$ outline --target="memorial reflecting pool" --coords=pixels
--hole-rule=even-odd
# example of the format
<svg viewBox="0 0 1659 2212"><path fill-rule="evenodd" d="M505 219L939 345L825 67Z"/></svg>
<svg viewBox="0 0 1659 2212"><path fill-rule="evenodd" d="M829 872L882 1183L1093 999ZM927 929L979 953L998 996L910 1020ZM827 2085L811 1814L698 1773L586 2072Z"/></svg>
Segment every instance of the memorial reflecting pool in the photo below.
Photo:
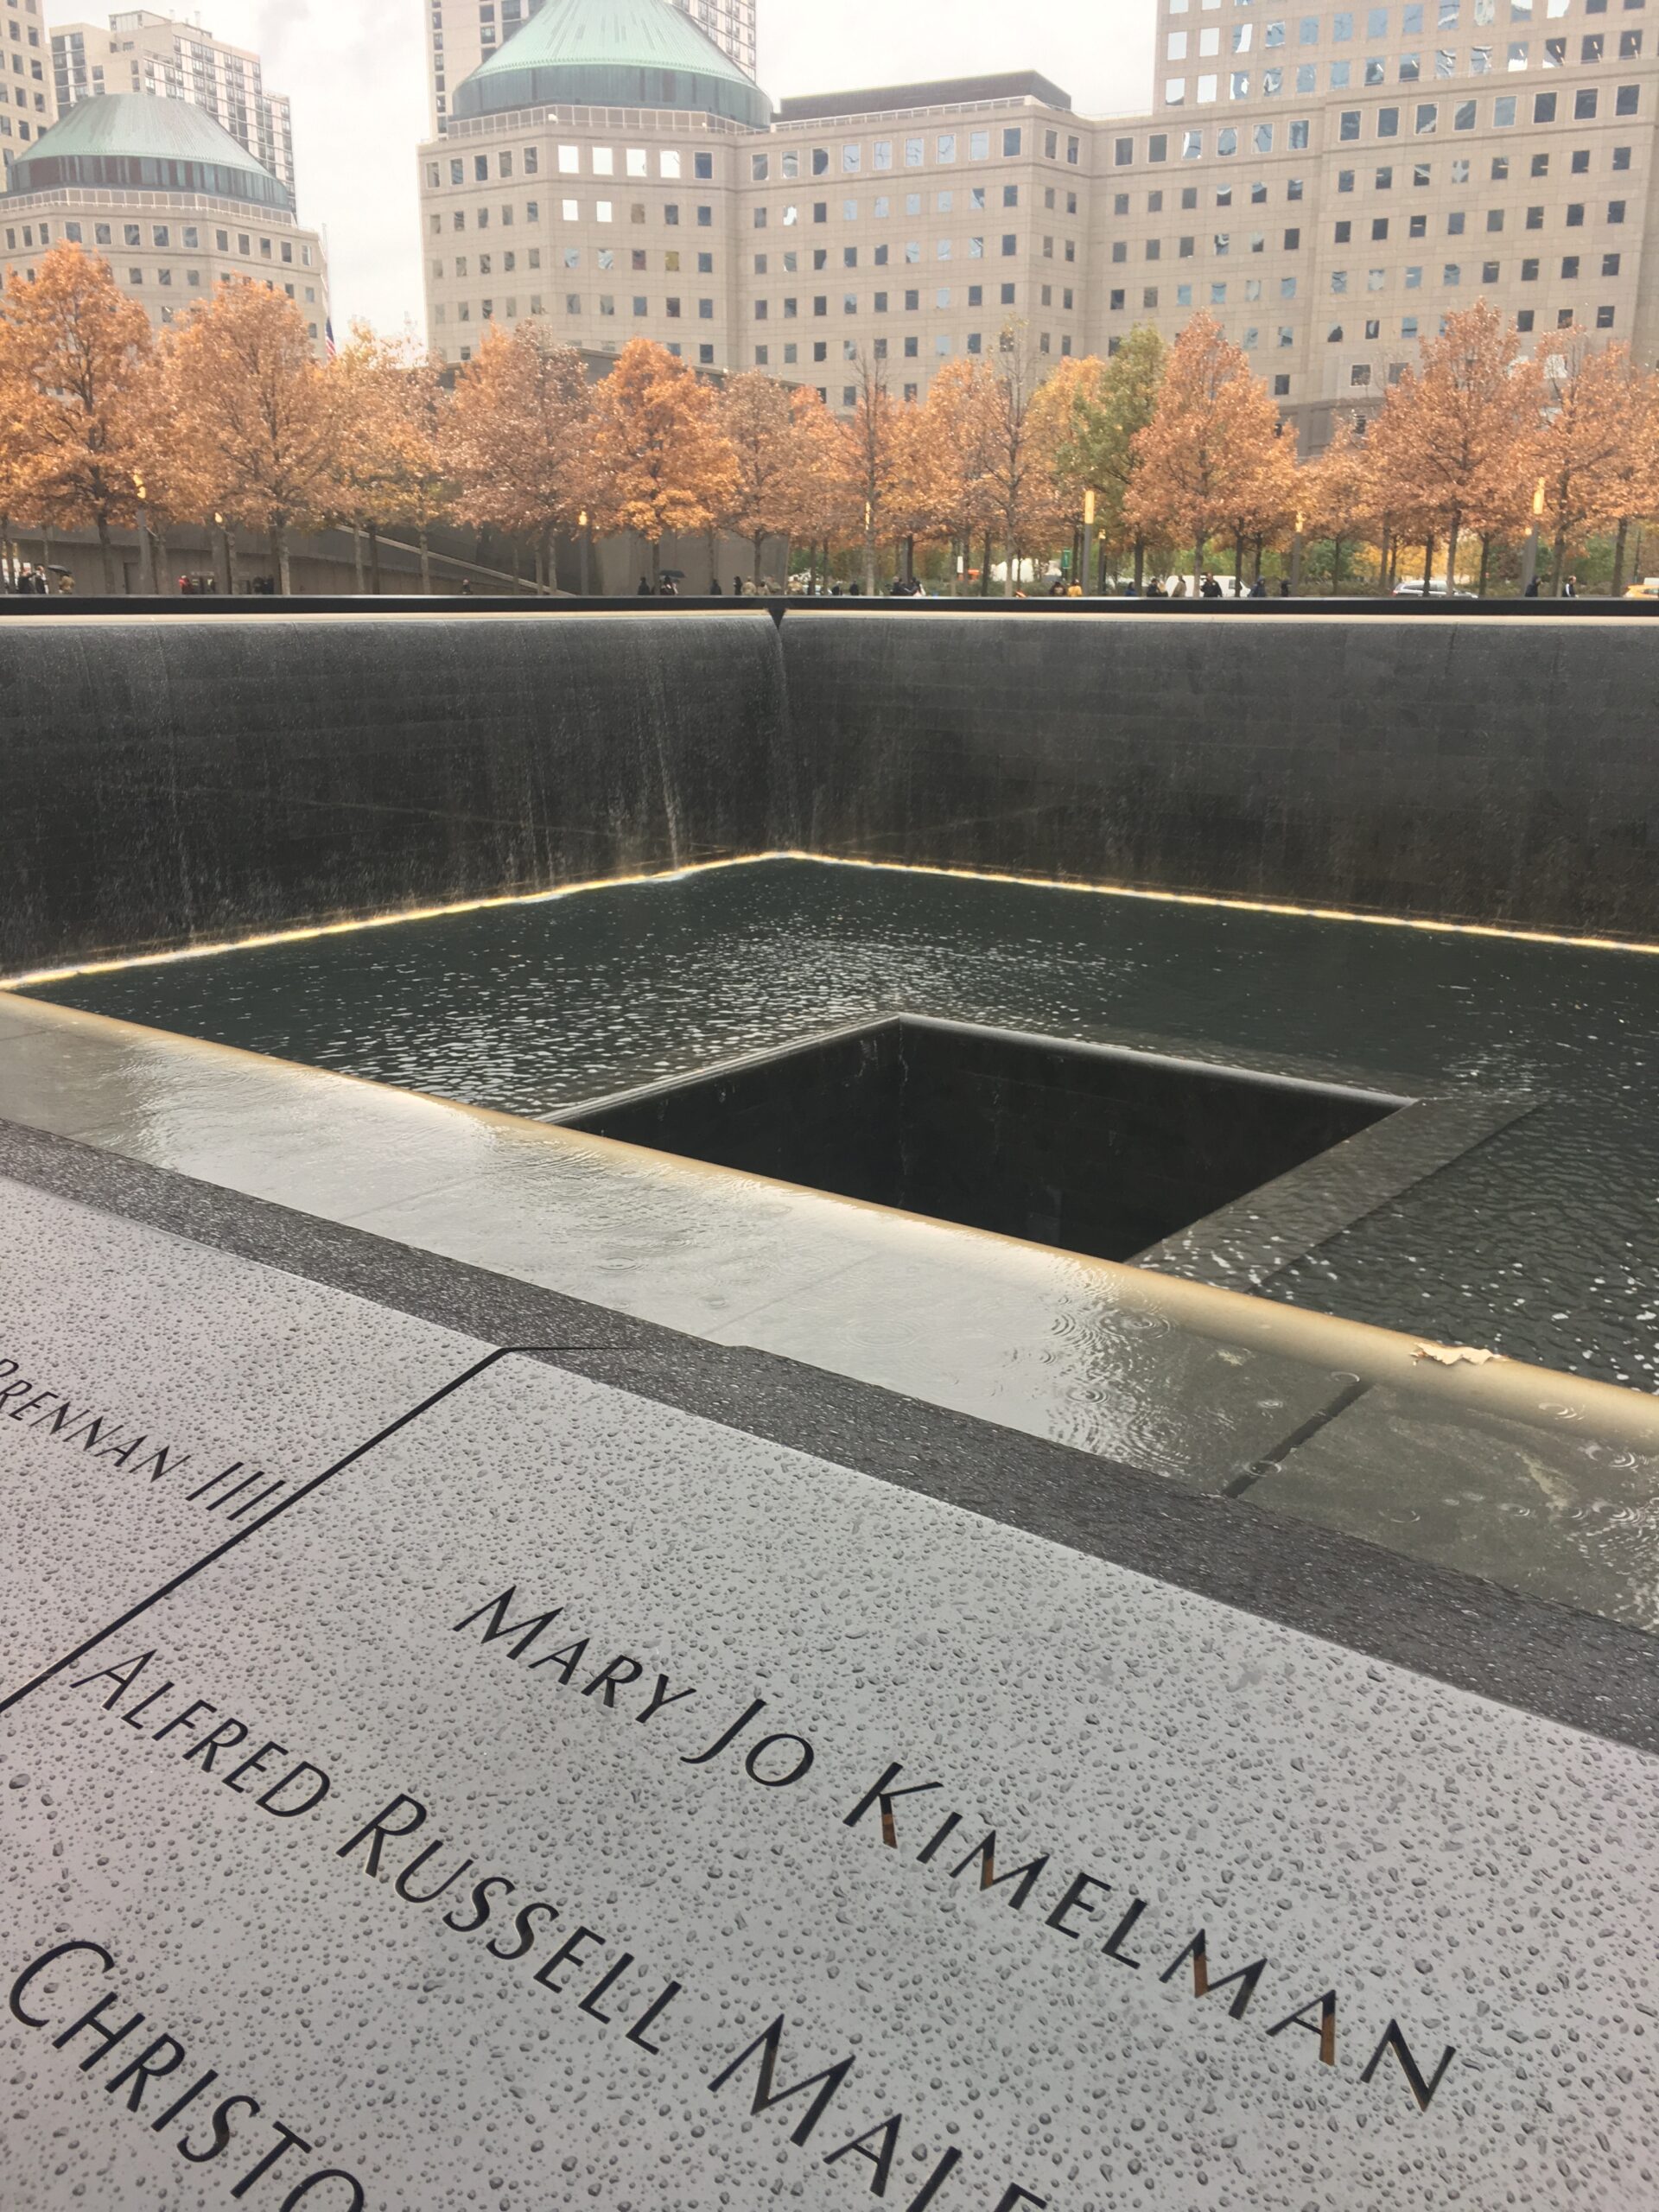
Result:
<svg viewBox="0 0 1659 2212"><path fill-rule="evenodd" d="M111 1015L531 1117L891 1009L925 1014L1389 1090L1525 1094L1531 1110L1272 1277L1264 1295L1608 1380L1655 1387L1659 1140L1649 1098L1659 1027L1659 960L1641 952L1556 946L802 861L770 862L75 979L37 995Z"/></svg>

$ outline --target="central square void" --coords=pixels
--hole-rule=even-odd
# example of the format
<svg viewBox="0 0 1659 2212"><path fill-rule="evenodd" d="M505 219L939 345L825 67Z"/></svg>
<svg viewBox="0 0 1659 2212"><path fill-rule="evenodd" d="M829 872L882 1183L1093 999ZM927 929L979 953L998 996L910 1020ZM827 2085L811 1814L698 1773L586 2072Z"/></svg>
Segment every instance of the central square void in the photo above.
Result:
<svg viewBox="0 0 1659 2212"><path fill-rule="evenodd" d="M1224 1068L1143 1052L903 1014L592 1103L556 1117L565 1126L732 1168L1109 1260L1128 1260L1376 1122L1409 1101L1368 1091Z"/></svg>

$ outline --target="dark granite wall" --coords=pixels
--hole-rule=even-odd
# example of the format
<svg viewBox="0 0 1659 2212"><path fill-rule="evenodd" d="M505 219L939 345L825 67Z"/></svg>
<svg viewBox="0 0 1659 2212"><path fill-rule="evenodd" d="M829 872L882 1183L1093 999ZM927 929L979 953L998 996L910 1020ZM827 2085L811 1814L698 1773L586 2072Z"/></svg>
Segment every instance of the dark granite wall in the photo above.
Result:
<svg viewBox="0 0 1659 2212"><path fill-rule="evenodd" d="M929 610L919 621L791 612L782 629L794 735L806 799L805 843L829 854L1592 933L1659 936L1659 629L1647 623L1428 620L1076 616L1065 621Z"/></svg>
<svg viewBox="0 0 1659 2212"><path fill-rule="evenodd" d="M626 617L283 618L9 621L0 632L0 744L5 804L0 817L0 973L320 920L672 867L793 841L777 635L768 614L639 622Z"/></svg>
<svg viewBox="0 0 1659 2212"><path fill-rule="evenodd" d="M766 611L616 613L12 619L0 627L0 973L778 849L1588 932L1659 936L1649 820L1659 822L1659 628L1649 623L1080 614L1053 621L988 610L791 608L779 631Z"/></svg>

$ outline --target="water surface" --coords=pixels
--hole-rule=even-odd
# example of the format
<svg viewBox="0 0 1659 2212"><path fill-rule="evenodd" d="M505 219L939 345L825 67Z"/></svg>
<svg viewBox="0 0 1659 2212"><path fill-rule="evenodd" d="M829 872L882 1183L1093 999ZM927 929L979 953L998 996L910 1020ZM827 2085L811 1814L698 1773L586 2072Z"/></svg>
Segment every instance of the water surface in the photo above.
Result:
<svg viewBox="0 0 1659 2212"><path fill-rule="evenodd" d="M38 995L106 1014L531 1117L869 1014L899 1007L1390 1088L1464 1083L1533 1094L1533 1113L1274 1278L1265 1295L1609 1379L1659 1388L1659 1135L1651 1103L1659 1051L1659 957L1575 950L806 862L774 862L78 980Z"/></svg>

